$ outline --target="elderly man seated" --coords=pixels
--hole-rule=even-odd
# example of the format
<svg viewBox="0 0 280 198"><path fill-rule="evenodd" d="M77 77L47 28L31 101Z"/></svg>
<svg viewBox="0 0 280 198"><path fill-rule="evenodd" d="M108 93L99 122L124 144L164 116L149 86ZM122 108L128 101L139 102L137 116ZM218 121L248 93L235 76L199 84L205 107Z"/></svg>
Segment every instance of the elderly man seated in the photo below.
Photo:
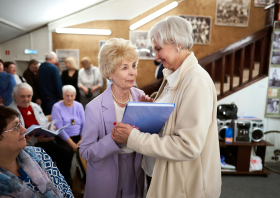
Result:
<svg viewBox="0 0 280 198"><path fill-rule="evenodd" d="M23 127L27 128L34 124L39 125L46 125L48 122L48 120L44 114L40 106L35 103L31 102L33 94L33 89L29 84L25 83L20 83L15 86L13 90L13 95L14 101L8 106L14 109L19 112L20 116L19 117ZM42 136L35 137L33 132L33 134L26 136L26 141L29 146L34 146L43 148L51 157L55 161L57 166L62 174L69 185L71 185L71 177L70 172L72 156L69 156L67 149L63 146L58 144L54 141L54 137L50 138Z"/></svg>

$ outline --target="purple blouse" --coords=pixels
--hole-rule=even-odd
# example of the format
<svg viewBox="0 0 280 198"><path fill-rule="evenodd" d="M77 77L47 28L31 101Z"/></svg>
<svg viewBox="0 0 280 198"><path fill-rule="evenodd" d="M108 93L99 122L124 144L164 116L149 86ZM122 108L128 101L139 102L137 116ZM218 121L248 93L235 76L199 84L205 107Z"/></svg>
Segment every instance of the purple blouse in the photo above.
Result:
<svg viewBox="0 0 280 198"><path fill-rule="evenodd" d="M56 120L56 123L54 124L56 127L58 129L68 124L70 125L64 129L59 135L60 138L65 141L70 137L80 135L82 135L82 130L84 125L85 119L85 114L84 109L81 103L74 101L74 105L71 107L67 107L61 102L63 101L58 101L60 102L55 103L52 109L51 118L52 120ZM74 125L70 124L72 119L74 119L75 124Z"/></svg>

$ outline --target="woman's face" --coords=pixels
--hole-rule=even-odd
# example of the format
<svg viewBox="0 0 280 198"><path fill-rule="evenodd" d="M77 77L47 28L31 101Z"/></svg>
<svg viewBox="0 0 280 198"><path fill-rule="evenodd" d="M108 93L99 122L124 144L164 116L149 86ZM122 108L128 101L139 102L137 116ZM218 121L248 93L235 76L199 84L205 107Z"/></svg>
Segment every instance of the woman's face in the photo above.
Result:
<svg viewBox="0 0 280 198"><path fill-rule="evenodd" d="M65 65L68 70L70 66L69 62L65 61Z"/></svg>
<svg viewBox="0 0 280 198"><path fill-rule="evenodd" d="M63 96L64 104L67 106L72 106L76 96L75 93L69 91L65 91L67 92L64 92Z"/></svg>
<svg viewBox="0 0 280 198"><path fill-rule="evenodd" d="M89 70L91 66L90 64L82 63L81 62L82 67L86 70Z"/></svg>
<svg viewBox="0 0 280 198"><path fill-rule="evenodd" d="M178 51L177 47L173 44L163 44L163 47L160 46L154 39L153 41L156 54L156 59L157 61L161 61L164 67L170 70L176 71L180 66L179 61L180 60L179 57L180 53Z"/></svg>
<svg viewBox="0 0 280 198"><path fill-rule="evenodd" d="M15 64L10 64L6 70L6 72L12 74L12 75L16 74L16 68Z"/></svg>
<svg viewBox="0 0 280 198"><path fill-rule="evenodd" d="M0 61L0 73L4 72L3 71L3 67L4 67L2 63Z"/></svg>
<svg viewBox="0 0 280 198"><path fill-rule="evenodd" d="M125 60L124 60L120 66L117 66L116 71L112 74L109 76L111 80L112 79L114 87L115 86L117 86L123 89L128 89L134 86L134 81L136 80L137 72L136 62L129 62Z"/></svg>
<svg viewBox="0 0 280 198"><path fill-rule="evenodd" d="M2 133L2 137L0 141L0 151L5 153L12 153L17 152L24 148L26 145L26 141L24 133L26 132L26 129L20 125L19 128L17 128L12 131L10 131ZM17 116L16 118L11 120L8 124L6 128L4 129L5 131L8 130L12 129L17 125L19 124L19 119Z"/></svg>

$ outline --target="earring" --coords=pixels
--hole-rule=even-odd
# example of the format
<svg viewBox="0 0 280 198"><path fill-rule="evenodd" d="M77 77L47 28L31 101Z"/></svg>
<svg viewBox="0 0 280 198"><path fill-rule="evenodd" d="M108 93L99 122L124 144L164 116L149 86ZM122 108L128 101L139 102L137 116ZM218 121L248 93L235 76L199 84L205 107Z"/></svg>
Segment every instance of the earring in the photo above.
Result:
<svg viewBox="0 0 280 198"><path fill-rule="evenodd" d="M178 47L177 49L180 54L180 49Z"/></svg>

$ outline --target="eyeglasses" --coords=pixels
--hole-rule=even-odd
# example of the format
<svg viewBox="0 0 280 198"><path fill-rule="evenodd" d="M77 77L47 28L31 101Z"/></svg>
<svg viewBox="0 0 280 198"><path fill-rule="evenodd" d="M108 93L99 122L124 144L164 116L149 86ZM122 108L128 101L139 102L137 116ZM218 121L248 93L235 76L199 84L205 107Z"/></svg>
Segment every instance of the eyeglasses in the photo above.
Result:
<svg viewBox="0 0 280 198"><path fill-rule="evenodd" d="M13 128L9 130L3 131L3 133L11 131L16 131L16 133L20 132L21 126L22 126L21 122L18 122Z"/></svg>

